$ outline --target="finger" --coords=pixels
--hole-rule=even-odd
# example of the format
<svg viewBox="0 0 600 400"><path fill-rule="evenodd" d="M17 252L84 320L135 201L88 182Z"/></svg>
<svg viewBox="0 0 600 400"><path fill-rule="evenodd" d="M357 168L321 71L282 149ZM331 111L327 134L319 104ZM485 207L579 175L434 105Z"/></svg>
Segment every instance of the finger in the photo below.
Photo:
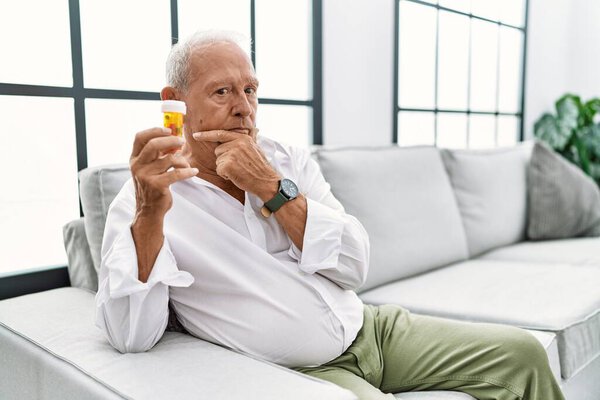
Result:
<svg viewBox="0 0 600 400"><path fill-rule="evenodd" d="M191 166L186 158L178 154L169 154L156 160L151 163L146 165L144 169L144 173L155 175L161 174L165 172L172 167L177 168L190 168Z"/></svg>
<svg viewBox="0 0 600 400"><path fill-rule="evenodd" d="M216 169L217 175L226 180L230 180L230 179L227 173L224 169L223 164L219 165L217 165Z"/></svg>
<svg viewBox="0 0 600 400"><path fill-rule="evenodd" d="M218 167L222 164L228 162L230 157L226 155L222 155L222 156L217 157L215 161L216 166Z"/></svg>
<svg viewBox="0 0 600 400"><path fill-rule="evenodd" d="M238 139L247 135L241 133L223 130L213 130L209 131L197 132L192 135L194 139L198 141L211 142L222 142L220 143L229 142Z"/></svg>
<svg viewBox="0 0 600 400"><path fill-rule="evenodd" d="M226 155L219 157L216 160L216 174L227 180L230 180L229 173L230 164L230 159L231 158Z"/></svg>
<svg viewBox="0 0 600 400"><path fill-rule="evenodd" d="M152 139L158 137L163 137L171 135L171 130L168 128L157 127L142 131L137 133L135 137L131 156L134 157L138 155L146 144Z"/></svg>
<svg viewBox="0 0 600 400"><path fill-rule="evenodd" d="M259 129L255 127L252 127L250 131L250 136L256 141L257 136L259 131Z"/></svg>
<svg viewBox="0 0 600 400"><path fill-rule="evenodd" d="M175 182L190 178L198 174L199 170L196 168L175 168L160 175L159 178L161 181L161 183L168 186Z"/></svg>
<svg viewBox="0 0 600 400"><path fill-rule="evenodd" d="M186 142L183 138L175 136L170 136L166 137L156 137L148 141L139 154L139 158L140 162L145 163L149 163L161 156L161 154L167 152L168 150L179 149Z"/></svg>
<svg viewBox="0 0 600 400"><path fill-rule="evenodd" d="M230 150L236 146L236 143L231 142L227 142L217 146L214 151L216 156L219 157Z"/></svg>

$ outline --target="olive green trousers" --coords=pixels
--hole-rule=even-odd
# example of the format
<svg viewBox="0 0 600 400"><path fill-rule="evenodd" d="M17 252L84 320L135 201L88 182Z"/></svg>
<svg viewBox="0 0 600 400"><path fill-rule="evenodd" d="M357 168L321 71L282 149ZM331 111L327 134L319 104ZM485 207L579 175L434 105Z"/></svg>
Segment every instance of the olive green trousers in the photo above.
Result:
<svg viewBox="0 0 600 400"><path fill-rule="evenodd" d="M553 400L564 399L549 366L546 353L539 341L526 331L504 325L460 322L439 318L415 315L398 306L391 305L375 306L365 305L363 326L354 342L344 354L329 362L317 367L302 367L295 370L336 384L352 391L362 400L390 400L395 398L391 393L430 390L448 390L464 392L480 400Z"/></svg>

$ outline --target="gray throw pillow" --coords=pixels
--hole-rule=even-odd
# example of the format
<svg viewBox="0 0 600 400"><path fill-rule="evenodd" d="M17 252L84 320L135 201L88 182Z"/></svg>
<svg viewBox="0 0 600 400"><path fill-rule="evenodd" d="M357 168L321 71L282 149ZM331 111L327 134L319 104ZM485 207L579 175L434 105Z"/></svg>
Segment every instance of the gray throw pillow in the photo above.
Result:
<svg viewBox="0 0 600 400"><path fill-rule="evenodd" d="M68 260L68 270L71 286L90 290L96 292L98 288L98 277L93 262L89 247L84 225L84 218L80 218L70 222L63 226L63 235L65 248Z"/></svg>
<svg viewBox="0 0 600 400"><path fill-rule="evenodd" d="M529 210L527 235L532 240L557 239L581 236L600 236L600 190L594 181L577 167L552 150L547 144L537 141L534 147L528 170L528 206Z"/></svg>

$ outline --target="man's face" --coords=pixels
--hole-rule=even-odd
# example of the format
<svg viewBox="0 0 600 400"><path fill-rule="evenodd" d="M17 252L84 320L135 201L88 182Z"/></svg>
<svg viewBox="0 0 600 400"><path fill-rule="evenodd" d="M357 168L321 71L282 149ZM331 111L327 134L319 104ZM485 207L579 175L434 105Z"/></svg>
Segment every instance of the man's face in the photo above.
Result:
<svg viewBox="0 0 600 400"><path fill-rule="evenodd" d="M243 134L251 134L250 128L254 128L258 103L257 91L258 83L254 71L246 53L236 45L229 43L217 43L196 50L192 55L188 90L183 94L182 99L187 103L187 111L185 127L188 134L201 131L216 130L233 130Z"/></svg>

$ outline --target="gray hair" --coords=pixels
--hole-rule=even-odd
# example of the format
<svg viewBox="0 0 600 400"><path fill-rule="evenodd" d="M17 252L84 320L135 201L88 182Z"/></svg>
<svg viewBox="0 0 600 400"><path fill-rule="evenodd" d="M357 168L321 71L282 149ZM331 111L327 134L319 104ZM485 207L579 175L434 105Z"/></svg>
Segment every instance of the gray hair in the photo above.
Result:
<svg viewBox="0 0 600 400"><path fill-rule="evenodd" d="M185 41L179 42L173 46L167 58L166 65L166 75L167 85L183 91L187 90L189 84L190 68L190 61L193 51L203 47L218 43L231 43L236 45L243 49L248 49L250 42L247 37L237 32L232 31L214 30L208 30L206 31L198 31L188 37Z"/></svg>

